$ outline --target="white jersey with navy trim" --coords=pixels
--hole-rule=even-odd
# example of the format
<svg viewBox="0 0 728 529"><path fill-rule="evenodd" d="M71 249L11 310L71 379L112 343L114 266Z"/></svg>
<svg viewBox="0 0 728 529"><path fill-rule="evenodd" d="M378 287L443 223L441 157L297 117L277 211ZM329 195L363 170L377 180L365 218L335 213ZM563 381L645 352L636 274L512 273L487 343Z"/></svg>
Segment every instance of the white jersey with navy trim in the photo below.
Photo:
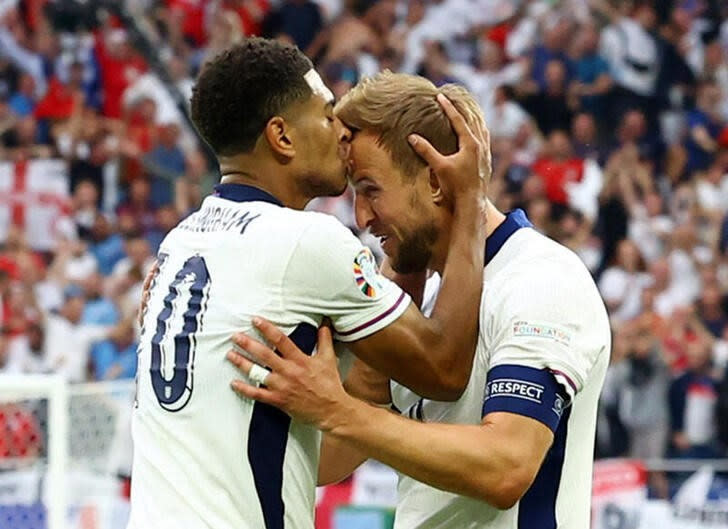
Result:
<svg viewBox="0 0 728 529"><path fill-rule="evenodd" d="M137 403L133 418L134 460L129 529L312 529L319 454L320 433L315 429L292 421L280 410L236 396L228 384L241 375L224 357L233 346L230 337L238 331L256 334L250 320L255 316L265 317L291 337L306 353L312 353L323 317L331 318L337 340L348 341L363 338L391 323L403 313L410 300L397 286L380 276L371 254L347 228L328 215L284 209L272 196L250 186L218 185L217 195L206 198L200 210L181 222L162 242L158 256L160 266L144 318L139 353Z"/></svg>
<svg viewBox="0 0 728 529"><path fill-rule="evenodd" d="M405 416L427 422L479 424L484 415L493 411L506 411L531 417L545 424L554 431L554 442L531 488L515 506L508 510L499 510L483 502L439 490L401 475L394 529L486 529L584 529L589 527L593 454L598 399L609 361L610 333L606 310L588 270L574 253L532 229L521 210L510 214L487 240L483 295L480 310L480 331L472 373L464 395L456 402L438 402L425 399L392 381L393 404ZM430 312L439 287L439 276L434 276L427 283L423 312Z"/></svg>

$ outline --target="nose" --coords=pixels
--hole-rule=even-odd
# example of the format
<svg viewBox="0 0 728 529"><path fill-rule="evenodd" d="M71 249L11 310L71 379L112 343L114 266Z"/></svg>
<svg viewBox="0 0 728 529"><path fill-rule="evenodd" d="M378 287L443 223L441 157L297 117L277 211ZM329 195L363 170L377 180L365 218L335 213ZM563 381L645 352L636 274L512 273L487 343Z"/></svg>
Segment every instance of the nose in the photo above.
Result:
<svg viewBox="0 0 728 529"><path fill-rule="evenodd" d="M351 131L338 117L335 117L335 122L338 128L338 136L340 142L349 142L352 136Z"/></svg>
<svg viewBox="0 0 728 529"><path fill-rule="evenodd" d="M362 230L368 228L372 223L375 218L374 213L367 199L362 197L359 192L355 191L354 202L354 206L355 220L358 228Z"/></svg>

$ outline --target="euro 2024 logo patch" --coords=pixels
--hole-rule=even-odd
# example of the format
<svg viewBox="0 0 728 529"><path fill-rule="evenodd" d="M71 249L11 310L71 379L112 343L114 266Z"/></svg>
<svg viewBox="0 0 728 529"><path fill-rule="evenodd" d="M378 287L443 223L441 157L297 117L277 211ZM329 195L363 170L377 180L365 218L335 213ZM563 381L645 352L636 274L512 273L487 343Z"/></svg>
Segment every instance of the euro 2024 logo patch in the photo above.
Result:
<svg viewBox="0 0 728 529"><path fill-rule="evenodd" d="M368 297L375 298L383 288L383 283L381 279L375 259L371 252L368 248L363 248L357 255L354 260L353 267L354 277L357 285L361 292Z"/></svg>

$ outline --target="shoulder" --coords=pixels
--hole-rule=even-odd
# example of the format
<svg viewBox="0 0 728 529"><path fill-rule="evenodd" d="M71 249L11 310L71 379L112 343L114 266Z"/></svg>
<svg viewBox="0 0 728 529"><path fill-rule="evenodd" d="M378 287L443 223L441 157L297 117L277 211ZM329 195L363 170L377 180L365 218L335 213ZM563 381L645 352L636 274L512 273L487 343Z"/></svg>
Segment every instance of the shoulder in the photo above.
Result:
<svg viewBox="0 0 728 529"><path fill-rule="evenodd" d="M498 297L499 312L506 306L515 311L542 312L551 308L561 313L585 303L601 303L595 284L586 267L576 254L567 248L533 230L524 230L521 242L522 247L511 265L507 266L498 279L500 295Z"/></svg>
<svg viewBox="0 0 728 529"><path fill-rule="evenodd" d="M328 249L334 250L342 245L353 245L361 246L359 239L334 216L325 213L302 211L290 211L290 221L295 224L299 235L299 248L304 252L310 250L320 251Z"/></svg>

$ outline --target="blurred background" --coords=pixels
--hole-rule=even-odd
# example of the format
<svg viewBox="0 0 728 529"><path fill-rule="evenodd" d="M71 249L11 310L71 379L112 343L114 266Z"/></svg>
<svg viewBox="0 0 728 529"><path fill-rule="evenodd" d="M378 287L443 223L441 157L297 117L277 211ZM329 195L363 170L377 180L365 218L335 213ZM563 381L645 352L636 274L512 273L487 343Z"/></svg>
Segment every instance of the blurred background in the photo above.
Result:
<svg viewBox="0 0 728 529"><path fill-rule="evenodd" d="M0 529L51 527L53 504L68 502L67 528L124 528L130 473L129 405L133 398L138 330L135 321L142 281L166 232L201 203L218 179L216 166L188 120L187 106L195 76L206 59L250 34L292 41L308 54L338 97L362 78L386 68L426 76L436 84L461 83L474 94L484 111L493 141L492 199L502 211L522 207L538 229L575 251L593 273L611 316L613 331L612 363L604 389L595 449L594 528L728 528L728 32L728 1L717 0L0 0L0 375L0 408ZM397 477L383 465L369 464L344 483L318 491L317 529L389 528ZM376 251L377 241L356 231L349 192L341 198L316 200L310 207L336 215Z"/></svg>

